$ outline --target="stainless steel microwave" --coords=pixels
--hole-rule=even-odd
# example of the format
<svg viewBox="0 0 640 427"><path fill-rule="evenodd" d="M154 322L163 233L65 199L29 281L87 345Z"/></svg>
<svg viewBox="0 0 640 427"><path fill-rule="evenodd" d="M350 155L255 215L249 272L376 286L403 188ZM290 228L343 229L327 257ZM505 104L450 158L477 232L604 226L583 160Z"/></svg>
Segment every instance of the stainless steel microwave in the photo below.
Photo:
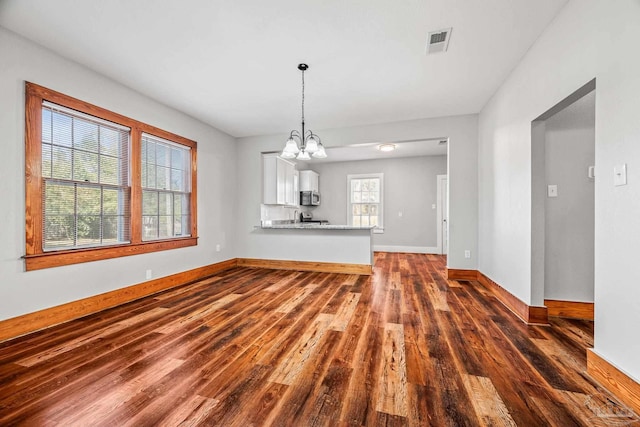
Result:
<svg viewBox="0 0 640 427"><path fill-rule="evenodd" d="M320 194L314 191L301 191L300 194L300 205L305 206L316 206L320 205Z"/></svg>

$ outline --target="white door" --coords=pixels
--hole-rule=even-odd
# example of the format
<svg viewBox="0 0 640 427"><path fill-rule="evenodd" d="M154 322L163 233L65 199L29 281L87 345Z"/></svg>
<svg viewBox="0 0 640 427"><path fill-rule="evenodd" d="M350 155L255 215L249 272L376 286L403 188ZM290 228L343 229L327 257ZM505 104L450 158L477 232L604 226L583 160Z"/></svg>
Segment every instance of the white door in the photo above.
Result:
<svg viewBox="0 0 640 427"><path fill-rule="evenodd" d="M438 253L445 255L448 253L448 180L447 175L438 175L437 178L437 245Z"/></svg>

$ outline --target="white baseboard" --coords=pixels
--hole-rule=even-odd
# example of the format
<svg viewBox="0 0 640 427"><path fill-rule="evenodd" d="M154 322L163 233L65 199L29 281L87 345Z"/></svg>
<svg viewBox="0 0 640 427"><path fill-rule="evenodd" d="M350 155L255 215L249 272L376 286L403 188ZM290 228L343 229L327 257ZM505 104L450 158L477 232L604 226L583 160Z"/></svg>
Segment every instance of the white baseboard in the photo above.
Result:
<svg viewBox="0 0 640 427"><path fill-rule="evenodd" d="M438 248L436 247L407 246L378 245L377 245L373 245L373 250L377 252L394 252L411 253L434 254L439 254Z"/></svg>

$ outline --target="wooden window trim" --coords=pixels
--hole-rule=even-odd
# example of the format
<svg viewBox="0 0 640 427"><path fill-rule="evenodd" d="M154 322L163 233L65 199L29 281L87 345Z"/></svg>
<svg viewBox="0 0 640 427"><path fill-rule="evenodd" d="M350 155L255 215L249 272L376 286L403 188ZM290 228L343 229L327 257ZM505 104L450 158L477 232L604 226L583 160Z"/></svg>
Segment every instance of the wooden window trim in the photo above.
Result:
<svg viewBox="0 0 640 427"><path fill-rule="evenodd" d="M197 142L188 139L52 90L26 81L25 86L26 97L25 104L25 198L25 267L27 271L153 252L197 245ZM130 221L131 227L129 244L124 244L48 252L43 252L42 169L42 104L44 100L131 128L130 155L130 178L131 192ZM143 132L187 146L191 148L191 236L142 242L141 138Z"/></svg>

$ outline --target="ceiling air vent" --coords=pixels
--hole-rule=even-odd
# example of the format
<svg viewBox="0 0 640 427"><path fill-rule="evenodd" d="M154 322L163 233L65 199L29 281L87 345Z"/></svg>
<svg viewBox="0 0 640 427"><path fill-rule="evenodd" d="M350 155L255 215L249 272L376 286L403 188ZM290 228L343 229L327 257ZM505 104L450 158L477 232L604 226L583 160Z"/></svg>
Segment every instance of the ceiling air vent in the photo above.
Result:
<svg viewBox="0 0 640 427"><path fill-rule="evenodd" d="M451 32L453 28L449 28L441 30L428 33L427 46L427 54L442 52L447 50Z"/></svg>

